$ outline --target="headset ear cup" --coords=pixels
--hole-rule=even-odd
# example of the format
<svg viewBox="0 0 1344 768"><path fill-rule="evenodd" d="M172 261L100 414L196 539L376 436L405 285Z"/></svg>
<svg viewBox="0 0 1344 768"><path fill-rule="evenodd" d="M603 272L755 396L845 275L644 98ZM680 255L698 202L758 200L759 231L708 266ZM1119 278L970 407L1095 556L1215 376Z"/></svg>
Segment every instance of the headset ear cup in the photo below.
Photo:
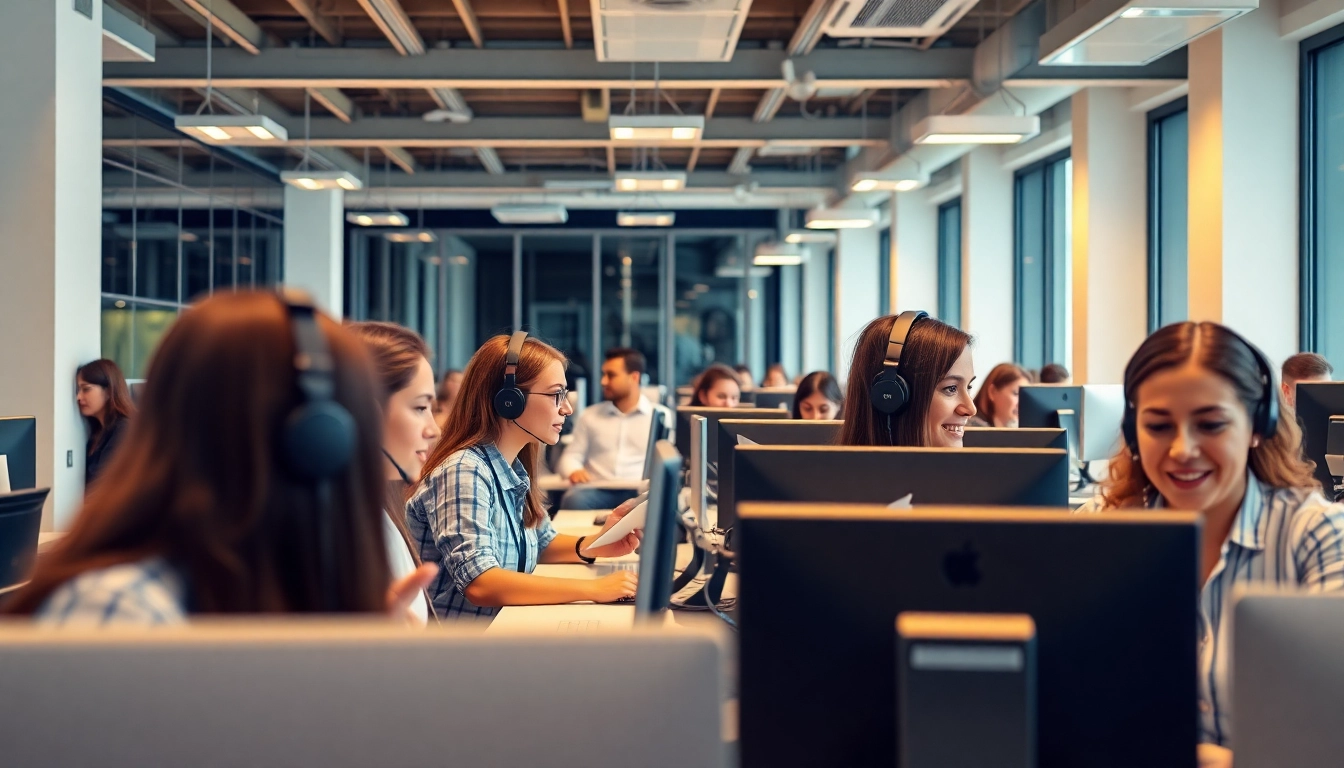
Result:
<svg viewBox="0 0 1344 768"><path fill-rule="evenodd" d="M871 391L871 402L875 411L890 415L898 413L904 409L909 399L909 391L905 380L896 371L882 371L874 381Z"/></svg>
<svg viewBox="0 0 1344 768"><path fill-rule="evenodd" d="M526 395L516 387L505 387L498 391L494 399L494 409L497 415L507 420L515 420L521 417L525 409Z"/></svg>
<svg viewBox="0 0 1344 768"><path fill-rule="evenodd" d="M306 404L292 411L286 421L282 442L291 469L305 479L313 481L330 479L351 463L354 455L356 426L352 417L344 407L333 401L319 401Z"/></svg>

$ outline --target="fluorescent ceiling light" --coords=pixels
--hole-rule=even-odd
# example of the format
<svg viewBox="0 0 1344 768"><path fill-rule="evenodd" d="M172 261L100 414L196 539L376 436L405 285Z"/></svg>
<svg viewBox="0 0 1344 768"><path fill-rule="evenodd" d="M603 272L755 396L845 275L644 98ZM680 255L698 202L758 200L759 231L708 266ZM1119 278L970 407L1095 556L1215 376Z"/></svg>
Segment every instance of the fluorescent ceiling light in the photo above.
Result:
<svg viewBox="0 0 1344 768"><path fill-rule="evenodd" d="M643 171L639 172L618 172L615 176L614 187L617 191L626 192L677 191L684 189L687 181L687 174L683 172L657 171Z"/></svg>
<svg viewBox="0 0 1344 768"><path fill-rule="evenodd" d="M583 191L587 190L602 191L609 191L612 187L612 183L605 179L589 179L575 180L549 179L542 182L543 189L554 190L564 190Z"/></svg>
<svg viewBox="0 0 1344 768"><path fill-rule="evenodd" d="M806 228L811 229L848 229L869 228L875 226L879 219L879 212L871 209L819 209L808 211L806 215Z"/></svg>
<svg viewBox="0 0 1344 768"><path fill-rule="evenodd" d="M675 213L663 211L643 211L637 212L623 211L617 213L617 225L624 227L665 227L672 226L675 221Z"/></svg>
<svg viewBox="0 0 1344 768"><path fill-rule="evenodd" d="M785 235L784 242L792 244L813 244L834 245L837 241L837 235L833 232L821 230L810 230L804 229L790 231Z"/></svg>
<svg viewBox="0 0 1344 768"><path fill-rule="evenodd" d="M407 230L403 231L388 232L384 234L384 238L389 241L395 243L432 243L437 241L437 237L435 233L429 230Z"/></svg>
<svg viewBox="0 0 1344 768"><path fill-rule="evenodd" d="M496 221L502 224L561 224L567 222L568 218L567 210L563 205L555 204L499 204L490 209Z"/></svg>
<svg viewBox="0 0 1344 768"><path fill-rule="evenodd" d="M915 190L925 185L929 179L917 177L911 175L871 173L858 174L851 183L851 191L856 192L885 191L892 192L906 192Z"/></svg>
<svg viewBox="0 0 1344 768"><path fill-rule="evenodd" d="M289 139L285 128L269 118L262 115L228 115L201 114L176 116L174 123L177 130L212 144L237 142L252 143L259 141L272 142L283 142Z"/></svg>
<svg viewBox="0 0 1344 768"><path fill-rule="evenodd" d="M351 211L346 214L347 222L363 226L407 226L410 218L404 213L397 211Z"/></svg>
<svg viewBox="0 0 1344 768"><path fill-rule="evenodd" d="M1186 45L1225 22L1258 9L1258 0L1159 0L1155 2L1140 0L1095 0L1077 6L1077 10L1065 17L1040 38L1040 64L1059 66L1143 66Z"/></svg>
<svg viewBox="0 0 1344 768"><path fill-rule="evenodd" d="M949 115L931 115L919 121L912 130L911 139L916 144L1014 144L1040 134L1040 119L1035 116Z"/></svg>
<svg viewBox="0 0 1344 768"><path fill-rule="evenodd" d="M760 244L755 248L753 263L757 266L794 266L801 265L805 260L805 252L799 245L784 243L769 242Z"/></svg>
<svg viewBox="0 0 1344 768"><path fill-rule="evenodd" d="M765 145L757 149L755 154L762 157L789 157L810 156L816 153L818 147L812 146L791 144L778 140L768 140Z"/></svg>
<svg viewBox="0 0 1344 768"><path fill-rule="evenodd" d="M340 189L352 191L362 189L362 183L359 178L346 171L294 170L281 172L281 180L298 188L311 191L322 190Z"/></svg>
<svg viewBox="0 0 1344 768"><path fill-rule="evenodd" d="M700 140L704 127L704 116L668 115L658 115L618 116L614 115L609 118L610 137L614 141L626 142L637 141L651 141L691 143Z"/></svg>

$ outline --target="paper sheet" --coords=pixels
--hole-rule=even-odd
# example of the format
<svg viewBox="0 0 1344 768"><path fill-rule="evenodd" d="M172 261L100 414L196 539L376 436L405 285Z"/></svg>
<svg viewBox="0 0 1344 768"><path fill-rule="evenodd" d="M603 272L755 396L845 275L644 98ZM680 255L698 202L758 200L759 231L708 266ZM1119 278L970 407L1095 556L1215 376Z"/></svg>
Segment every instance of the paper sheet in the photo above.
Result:
<svg viewBox="0 0 1344 768"><path fill-rule="evenodd" d="M647 513L648 495L643 493L640 498L641 500L635 507L608 530L587 546L587 548L600 547L619 541L635 530L644 528Z"/></svg>

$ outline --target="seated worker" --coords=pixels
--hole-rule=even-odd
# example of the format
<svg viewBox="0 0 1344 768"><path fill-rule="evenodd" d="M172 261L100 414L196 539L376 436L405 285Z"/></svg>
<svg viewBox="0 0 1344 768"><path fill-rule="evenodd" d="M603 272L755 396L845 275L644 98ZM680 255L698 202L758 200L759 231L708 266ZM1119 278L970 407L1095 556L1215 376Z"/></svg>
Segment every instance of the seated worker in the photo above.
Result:
<svg viewBox="0 0 1344 768"><path fill-rule="evenodd" d="M855 347L843 409L844 420L839 443L848 446L962 447L965 427L977 411L969 391L975 376L969 334L920 312L911 312L877 318L864 328Z"/></svg>
<svg viewBox="0 0 1344 768"><path fill-rule="evenodd" d="M970 422L970 426L983 427L1014 428L1018 426L1018 406L1021 387L1030 383L1030 379L1026 371L1013 363L1001 363L993 368L982 384L975 398L977 414Z"/></svg>
<svg viewBox="0 0 1344 768"><path fill-rule="evenodd" d="M692 383L693 392L688 406L733 408L739 405L743 389L736 373L725 365L716 363L709 366Z"/></svg>
<svg viewBox="0 0 1344 768"><path fill-rule="evenodd" d="M1296 383L1330 382L1333 372L1333 368L1326 358L1318 354L1306 352L1293 355L1286 359L1282 366L1282 390L1288 407L1295 409Z"/></svg>
<svg viewBox="0 0 1344 768"><path fill-rule="evenodd" d="M203 614L391 613L401 620L437 569L426 565L393 584L388 559L381 446L384 431L374 370L362 343L300 295L242 291L216 293L186 309L167 331L150 363L137 423L84 504L69 533L39 560L30 581L5 605L5 613L28 615L49 625L178 625Z"/></svg>
<svg viewBox="0 0 1344 768"><path fill-rule="evenodd" d="M769 366L765 375L761 383L761 388L783 388L789 386L789 380L782 364L778 363L774 363Z"/></svg>
<svg viewBox="0 0 1344 768"><path fill-rule="evenodd" d="M1167 325L1149 336L1130 359L1124 377L1126 408L1123 423L1124 444L1110 462L1110 472L1098 496L1081 509L1090 512L1152 508L1196 510L1202 514L1202 579L1198 635L1201 760L1222 756L1229 765L1235 742L1232 694L1231 608L1234 591L1242 586L1261 585L1310 592L1344 591L1344 505L1328 502L1314 477L1312 463L1300 455L1301 432L1294 418L1282 412L1281 394L1273 380L1273 367L1260 351L1230 329L1211 322L1184 322Z"/></svg>
<svg viewBox="0 0 1344 768"><path fill-rule="evenodd" d="M631 348L615 348L607 351L601 370L601 383L604 402L584 410L576 421L570 445L564 451L559 462L559 474L575 485L565 493L560 505L562 509L611 509L636 495L635 491L584 487L586 483L608 480L638 480L642 477L654 406L641 393L640 382L647 363L643 354Z"/></svg>
<svg viewBox="0 0 1344 768"><path fill-rule="evenodd" d="M1071 375L1067 368L1061 364L1057 363L1049 363L1042 367L1039 374L1038 383L1043 384L1069 384L1071 381Z"/></svg>
<svg viewBox="0 0 1344 768"><path fill-rule="evenodd" d="M406 508L408 528L424 562L443 566L429 590L435 614L441 619L493 617L502 606L556 604L579 601L610 602L634 597L637 584L636 574L622 570L596 580L534 576L538 563L592 563L596 557L618 557L636 550L642 531L634 531L619 541L593 549L584 545L590 538L558 534L544 509L540 491L530 483L539 463L541 444L556 445L571 407L566 396L565 357L556 349L520 331L511 336L495 336L483 344L468 363L447 429L432 452ZM610 513L605 532L634 507L633 499Z"/></svg>
<svg viewBox="0 0 1344 768"><path fill-rule="evenodd" d="M834 420L841 419L843 396L835 379L828 371L815 371L802 378L798 385L794 398L791 418L801 420Z"/></svg>

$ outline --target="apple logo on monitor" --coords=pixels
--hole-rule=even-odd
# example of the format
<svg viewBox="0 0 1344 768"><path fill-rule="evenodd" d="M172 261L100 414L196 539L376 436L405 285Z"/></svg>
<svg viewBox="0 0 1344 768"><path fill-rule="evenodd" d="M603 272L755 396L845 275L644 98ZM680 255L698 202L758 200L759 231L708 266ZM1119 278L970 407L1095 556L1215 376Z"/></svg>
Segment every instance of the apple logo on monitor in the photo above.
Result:
<svg viewBox="0 0 1344 768"><path fill-rule="evenodd" d="M946 579L953 587L972 587L979 584L981 576L978 560L980 555L968 540L961 549L948 552L943 559L943 571Z"/></svg>

